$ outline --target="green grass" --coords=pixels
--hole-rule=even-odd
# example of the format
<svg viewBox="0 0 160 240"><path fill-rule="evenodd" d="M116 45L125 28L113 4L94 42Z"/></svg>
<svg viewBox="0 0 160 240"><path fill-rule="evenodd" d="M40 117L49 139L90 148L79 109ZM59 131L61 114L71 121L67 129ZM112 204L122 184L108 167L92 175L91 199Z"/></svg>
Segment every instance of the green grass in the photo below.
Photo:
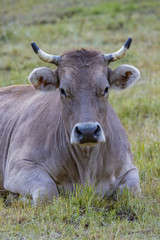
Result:
<svg viewBox="0 0 160 240"><path fill-rule="evenodd" d="M138 83L126 92L110 92L110 101L122 122L128 134L134 156L135 163L139 170L142 192L141 197L133 199L126 191L117 203L112 200L100 200L91 188L87 186L82 190L80 186L74 194L61 194L59 198L55 198L52 203L37 207L14 200L10 206L6 206L4 197L0 197L0 239L108 239L160 239L160 233L160 138L160 67L159 63L160 45L160 0L149 1L123 0L118 1L114 0L89 0L85 1L71 0L45 0L47 1L37 0L20 1L2 0L0 11L0 72L0 86L15 84L26 83L29 73L36 67L44 66L55 68L55 66L44 63L37 58L30 47L30 42L34 41L48 53L59 54L68 49L84 47L101 50L106 53L118 50L129 36L133 36L133 42L130 50L126 57L112 64L112 68L124 63L136 66L141 71L141 77Z"/></svg>
<svg viewBox="0 0 160 240"><path fill-rule="evenodd" d="M155 239L159 234L159 224L158 220L159 210L158 202L150 196L145 196L133 199L127 191L120 197L118 202L113 202L113 200L100 200L91 187L87 186L83 189L79 186L77 190L72 194L65 195L61 194L59 198L54 198L52 203L37 207L34 207L29 204L24 204L19 201L13 201L12 206L5 209L2 201L0 205L1 211L1 217L0 219L3 227L1 230L3 239L23 239L131 239L141 239L145 236L150 237L147 239Z"/></svg>

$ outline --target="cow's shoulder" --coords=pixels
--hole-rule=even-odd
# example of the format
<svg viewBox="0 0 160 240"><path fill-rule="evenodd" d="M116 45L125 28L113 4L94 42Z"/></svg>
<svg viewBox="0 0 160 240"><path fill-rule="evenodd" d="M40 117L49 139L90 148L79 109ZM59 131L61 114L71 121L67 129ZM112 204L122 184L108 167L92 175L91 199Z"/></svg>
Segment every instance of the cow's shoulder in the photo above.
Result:
<svg viewBox="0 0 160 240"><path fill-rule="evenodd" d="M110 129L112 133L113 134L121 139L125 139L123 140L128 142L128 140L126 132L119 118L116 113L112 107L110 103L108 103L108 111L107 118L109 125Z"/></svg>
<svg viewBox="0 0 160 240"><path fill-rule="evenodd" d="M107 130L107 138L106 145L107 143L108 154L110 154L114 160L114 161L118 161L119 163L127 161L132 161L132 155L130 147L130 145L127 134L121 122L116 113L110 104L108 106L108 113L107 117L108 121L107 120L108 125ZM130 160L126 160L128 159L128 156Z"/></svg>

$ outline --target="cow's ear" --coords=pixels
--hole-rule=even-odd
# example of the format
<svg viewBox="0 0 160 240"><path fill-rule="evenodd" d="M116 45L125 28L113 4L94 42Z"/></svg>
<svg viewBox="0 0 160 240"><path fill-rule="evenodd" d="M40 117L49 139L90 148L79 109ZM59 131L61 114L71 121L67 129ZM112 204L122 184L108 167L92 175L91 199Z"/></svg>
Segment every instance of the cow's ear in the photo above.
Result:
<svg viewBox="0 0 160 240"><path fill-rule="evenodd" d="M43 91L50 91L55 89L59 86L58 79L57 69L53 71L50 69L46 67L41 67L39 68L35 68L30 74L28 78L29 81L34 88Z"/></svg>
<svg viewBox="0 0 160 240"><path fill-rule="evenodd" d="M140 75L140 73L138 69L130 65L121 65L114 70L108 69L108 78L111 88L118 90L123 90L128 88L135 84L135 82L139 79Z"/></svg>

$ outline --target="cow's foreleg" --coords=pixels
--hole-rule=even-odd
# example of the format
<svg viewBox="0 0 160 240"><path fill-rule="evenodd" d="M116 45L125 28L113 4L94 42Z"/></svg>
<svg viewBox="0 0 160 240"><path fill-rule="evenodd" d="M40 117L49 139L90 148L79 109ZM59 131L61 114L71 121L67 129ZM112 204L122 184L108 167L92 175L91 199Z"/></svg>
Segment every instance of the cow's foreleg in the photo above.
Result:
<svg viewBox="0 0 160 240"><path fill-rule="evenodd" d="M140 196L141 191L139 182L139 178L138 171L136 167L133 167L133 168L127 171L122 178L120 182L117 191L118 189L120 193L122 193L124 189L125 188L129 189L133 194L133 195L137 195L138 193ZM115 200L117 198L117 194L115 192L114 196Z"/></svg>
<svg viewBox="0 0 160 240"><path fill-rule="evenodd" d="M21 168L17 173L16 169L12 168L10 172L5 176L4 185L5 189L11 192L20 194L22 196L27 197L25 196L30 196L33 200L33 204L36 205L47 201L51 201L54 195L58 195L58 192L57 187L55 183L48 173L43 168L39 167L35 167L35 166L31 168L31 166L27 167L27 169L25 165L25 168L21 167Z"/></svg>

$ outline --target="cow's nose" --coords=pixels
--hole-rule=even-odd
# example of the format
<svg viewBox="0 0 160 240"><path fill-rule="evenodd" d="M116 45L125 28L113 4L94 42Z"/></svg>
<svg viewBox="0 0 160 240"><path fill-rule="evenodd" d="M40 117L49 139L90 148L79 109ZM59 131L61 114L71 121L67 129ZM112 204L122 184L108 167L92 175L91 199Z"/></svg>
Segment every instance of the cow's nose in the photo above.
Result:
<svg viewBox="0 0 160 240"><path fill-rule="evenodd" d="M74 126L71 137L71 143L74 144L88 144L92 143L105 142L105 139L103 131L99 123L89 122L85 122L87 123L79 123Z"/></svg>
<svg viewBox="0 0 160 240"><path fill-rule="evenodd" d="M95 123L91 123L93 124L77 124L77 126L75 128L75 133L80 141L81 143L90 142L96 142L101 131L101 129L99 125Z"/></svg>

